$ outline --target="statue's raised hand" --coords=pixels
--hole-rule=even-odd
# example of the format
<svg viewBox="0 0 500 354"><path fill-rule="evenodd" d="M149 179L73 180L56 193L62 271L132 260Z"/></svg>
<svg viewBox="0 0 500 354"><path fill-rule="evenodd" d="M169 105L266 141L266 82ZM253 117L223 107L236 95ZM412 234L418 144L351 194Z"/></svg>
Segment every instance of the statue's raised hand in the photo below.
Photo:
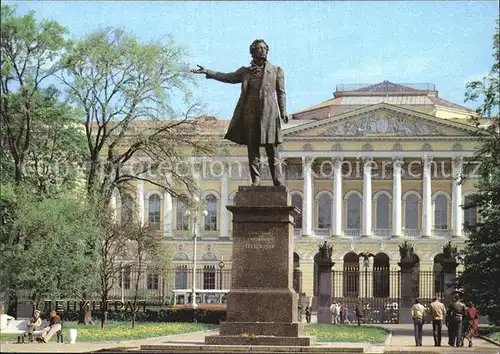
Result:
<svg viewBox="0 0 500 354"><path fill-rule="evenodd" d="M207 72L207 68L206 70L203 66L197 65L198 67L198 69L191 69L191 72L197 74L206 74Z"/></svg>

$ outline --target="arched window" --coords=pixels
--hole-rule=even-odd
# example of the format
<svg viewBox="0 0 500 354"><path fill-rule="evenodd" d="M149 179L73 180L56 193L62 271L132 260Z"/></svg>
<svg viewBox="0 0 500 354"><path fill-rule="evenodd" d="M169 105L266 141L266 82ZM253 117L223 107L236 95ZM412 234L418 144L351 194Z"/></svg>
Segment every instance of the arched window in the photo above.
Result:
<svg viewBox="0 0 500 354"><path fill-rule="evenodd" d="M414 229L414 230L418 229L418 198L415 194L411 194L406 198L405 205L405 228L408 229Z"/></svg>
<svg viewBox="0 0 500 354"><path fill-rule="evenodd" d="M445 256L441 253L440 253L434 257L433 274L434 272L434 290L435 296L439 298L443 298L444 296L444 277L443 268L441 263L444 257Z"/></svg>
<svg viewBox="0 0 500 354"><path fill-rule="evenodd" d="M217 220L218 206L217 197L212 194L210 194L205 197L206 208L207 214L205 217L204 228L207 231L213 231L217 230Z"/></svg>
<svg viewBox="0 0 500 354"><path fill-rule="evenodd" d="M181 231L185 231L189 230L188 216L186 212L186 207L184 203L180 200L177 200L176 211L176 230Z"/></svg>
<svg viewBox="0 0 500 354"><path fill-rule="evenodd" d="M344 256L343 275L343 297L359 297L359 258L357 254L353 252L349 252Z"/></svg>
<svg viewBox="0 0 500 354"><path fill-rule="evenodd" d="M154 194L149 197L148 206L148 225L153 228L153 229L158 230L160 229L161 215L161 200L159 195L155 194Z"/></svg>
<svg viewBox="0 0 500 354"><path fill-rule="evenodd" d="M324 193L318 198L318 228L323 229L327 229L331 228L332 224L332 199L328 194Z"/></svg>
<svg viewBox="0 0 500 354"><path fill-rule="evenodd" d="M477 208L474 206L470 206L473 201L473 196L469 195L464 198L464 225L467 226L475 226L477 222Z"/></svg>
<svg viewBox="0 0 500 354"><path fill-rule="evenodd" d="M389 200L388 196L384 194L380 194L377 198L376 203L376 228L379 229L389 229Z"/></svg>
<svg viewBox="0 0 500 354"><path fill-rule="evenodd" d="M448 229L447 218L448 220L448 215L447 206L448 202L446 196L445 196L441 194L436 197L435 201L434 226L435 229L444 229L444 230Z"/></svg>
<svg viewBox="0 0 500 354"><path fill-rule="evenodd" d="M379 253L374 256L373 271L373 296L375 297L384 298L389 297L389 287L390 285L389 280L390 276L389 257L384 253Z"/></svg>
<svg viewBox="0 0 500 354"><path fill-rule="evenodd" d="M361 225L361 212L360 214L361 206L361 198L356 194L351 194L347 200L347 228L352 229L360 229Z"/></svg>
<svg viewBox="0 0 500 354"><path fill-rule="evenodd" d="M302 202L303 204L302 197L298 194L294 194L293 196L292 194L291 200L292 206L293 206L299 209L300 213L299 215L295 216L295 224L294 228L299 229L303 228L302 227Z"/></svg>
<svg viewBox="0 0 500 354"><path fill-rule="evenodd" d="M135 209L134 202L133 198L129 195L127 194L123 194L121 198L121 224L124 225L128 223L133 222L133 218Z"/></svg>

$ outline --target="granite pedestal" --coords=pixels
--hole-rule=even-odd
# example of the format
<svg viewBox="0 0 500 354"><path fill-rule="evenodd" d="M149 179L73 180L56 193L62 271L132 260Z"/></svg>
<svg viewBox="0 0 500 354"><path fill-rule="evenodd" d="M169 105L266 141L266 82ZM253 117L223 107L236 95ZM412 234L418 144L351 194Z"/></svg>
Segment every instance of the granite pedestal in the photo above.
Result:
<svg viewBox="0 0 500 354"><path fill-rule="evenodd" d="M220 324L220 335L205 337L205 344L240 345L250 341L256 345L279 345L308 346L315 343L315 337L302 337L303 325L297 321L297 295L292 287L293 281L293 216L299 211L290 204L289 197L285 187L278 186L239 187L234 199L234 205L226 207L233 213L232 283L227 300L227 321Z"/></svg>
<svg viewBox="0 0 500 354"><path fill-rule="evenodd" d="M443 259L441 263L443 270L444 295L443 303L447 306L452 302L453 298L456 293L456 269L458 266L458 262L454 259Z"/></svg>
<svg viewBox="0 0 500 354"><path fill-rule="evenodd" d="M413 320L411 314L411 309L413 305L414 301L416 297L415 290L416 284L414 284L415 280L414 275L415 270L416 272L416 265L414 261L410 260L402 260L398 264L401 269L401 281L400 285L401 297L401 303L399 307L399 324L412 324Z"/></svg>
<svg viewBox="0 0 500 354"><path fill-rule="evenodd" d="M318 292L317 315L317 323L325 323L332 324L332 313L330 309L332 302L332 273L331 269L335 263L327 260L322 261L318 261Z"/></svg>

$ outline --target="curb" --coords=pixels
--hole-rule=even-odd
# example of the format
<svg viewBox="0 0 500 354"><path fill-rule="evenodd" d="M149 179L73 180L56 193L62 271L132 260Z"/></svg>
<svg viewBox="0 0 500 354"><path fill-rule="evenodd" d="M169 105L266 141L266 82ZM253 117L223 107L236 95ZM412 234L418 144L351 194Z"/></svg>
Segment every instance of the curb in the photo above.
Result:
<svg viewBox="0 0 500 354"><path fill-rule="evenodd" d="M500 347L500 342L498 342L486 336L480 335L478 335L478 338L482 338L481 339L486 341L492 344L496 345Z"/></svg>
<svg viewBox="0 0 500 354"><path fill-rule="evenodd" d="M385 346L389 346L392 339L393 331L391 330L390 329L386 339L383 344Z"/></svg>

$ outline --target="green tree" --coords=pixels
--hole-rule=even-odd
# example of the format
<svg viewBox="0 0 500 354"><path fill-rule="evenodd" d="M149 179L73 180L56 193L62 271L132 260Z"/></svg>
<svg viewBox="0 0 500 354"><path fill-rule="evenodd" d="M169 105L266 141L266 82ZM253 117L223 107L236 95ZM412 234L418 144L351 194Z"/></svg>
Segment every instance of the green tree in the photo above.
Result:
<svg viewBox="0 0 500 354"><path fill-rule="evenodd" d="M6 284L14 295L38 302L44 297L55 298L79 298L96 288L96 278L87 276L94 273L98 259L97 254L99 242L102 237L101 229L94 209L82 198L76 195L61 195L51 198L37 198L30 190L17 185L14 193L1 197L15 206L12 229L1 242L2 264L1 282ZM88 245L95 245L91 249Z"/></svg>
<svg viewBox="0 0 500 354"><path fill-rule="evenodd" d="M483 102L478 110L480 116L472 119L478 128L477 137L481 142L474 154L474 160L479 162L477 190L470 202L463 206L466 209L474 208L480 215L480 220L474 225L466 225L469 233L469 237L464 252L464 270L458 281L463 286L466 299L480 306L483 311L487 311L493 321L500 323L500 239L498 235L500 228L500 117L490 117L491 112L498 112L499 102L500 32L499 34L498 19L494 37L494 56L495 60L489 75L480 82L469 83L467 87L466 100L475 100L483 98ZM482 117L489 117L485 122ZM465 174L464 178L471 177Z"/></svg>
<svg viewBox="0 0 500 354"><path fill-rule="evenodd" d="M89 164L86 175L88 194L93 197L99 196L105 204L109 203L113 190L134 180L145 180L189 203L189 196L196 188L191 175L180 172L175 166L185 162L186 151L195 151L199 153L207 153L211 151L199 125L191 123L198 110L197 105L192 105L182 114L176 113L169 104L174 97L184 97L189 100L190 73L183 61L184 50L170 40L165 44L160 41L141 43L134 37L119 29L105 29L91 34L74 45L61 62L65 69L58 75L67 88L68 98L84 112L84 122L89 158ZM172 180L181 184L183 188L176 189L166 176L168 170L172 175ZM141 159L147 162L144 166L138 163Z"/></svg>
<svg viewBox="0 0 500 354"><path fill-rule="evenodd" d="M24 167L24 181L35 188L37 195L50 197L62 192L76 189L82 182L82 174L87 154L84 133L76 111L68 104L59 101L59 91L52 86L34 95L32 110L33 121L31 126L32 136L31 142L26 153L26 163Z"/></svg>
<svg viewBox="0 0 500 354"><path fill-rule="evenodd" d="M17 16L14 8L7 5L2 5L1 10L0 36L1 40L0 50L1 58L0 92L1 96L0 108L2 156L8 160L3 160L2 165L6 165L11 160L14 180L19 184L23 178L24 169L28 152L34 135L33 126L36 101L45 81L59 70L58 59L68 43L64 37L66 29L54 21L45 21L37 22L32 12L23 16Z"/></svg>

